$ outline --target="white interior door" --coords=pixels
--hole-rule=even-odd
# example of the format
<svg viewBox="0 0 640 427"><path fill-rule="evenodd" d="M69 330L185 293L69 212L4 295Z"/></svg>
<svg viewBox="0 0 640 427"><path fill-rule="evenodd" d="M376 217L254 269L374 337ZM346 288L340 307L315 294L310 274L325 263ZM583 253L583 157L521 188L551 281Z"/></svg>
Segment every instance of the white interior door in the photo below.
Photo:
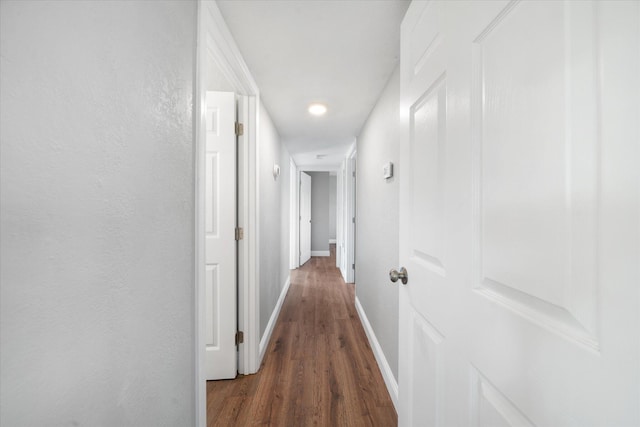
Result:
<svg viewBox="0 0 640 427"><path fill-rule="evenodd" d="M206 340L206 352L205 367L207 380L236 378L237 372L237 355L235 337L237 323L236 258L236 243L235 238L236 216L236 137L235 133L236 111L235 94L226 92L206 92L206 119L205 214L205 256Z"/></svg>
<svg viewBox="0 0 640 427"><path fill-rule="evenodd" d="M302 172L300 174L300 265L302 265L310 259L311 255L311 176L306 173Z"/></svg>
<svg viewBox="0 0 640 427"><path fill-rule="evenodd" d="M347 222L346 227L347 231L346 242L346 252L347 256L346 263L346 273L345 281L348 283L355 283L355 269L356 249L355 245L356 241L356 179L357 153L355 150L347 160L347 177L348 183L346 187L347 197Z"/></svg>
<svg viewBox="0 0 640 427"><path fill-rule="evenodd" d="M404 134L401 148L400 261L408 270L408 283L400 286L399 419L400 426L640 426L640 297L639 121L639 2L535 1L413 1L402 24L401 61L401 109Z"/></svg>

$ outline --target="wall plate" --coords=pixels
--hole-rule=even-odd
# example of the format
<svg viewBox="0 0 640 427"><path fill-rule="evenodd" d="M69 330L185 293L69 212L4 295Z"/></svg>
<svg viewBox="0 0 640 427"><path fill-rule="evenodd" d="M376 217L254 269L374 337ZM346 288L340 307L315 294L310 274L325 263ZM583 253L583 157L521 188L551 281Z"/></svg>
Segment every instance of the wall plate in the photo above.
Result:
<svg viewBox="0 0 640 427"><path fill-rule="evenodd" d="M389 162L383 165L383 178L386 179L393 177L393 163L391 162Z"/></svg>

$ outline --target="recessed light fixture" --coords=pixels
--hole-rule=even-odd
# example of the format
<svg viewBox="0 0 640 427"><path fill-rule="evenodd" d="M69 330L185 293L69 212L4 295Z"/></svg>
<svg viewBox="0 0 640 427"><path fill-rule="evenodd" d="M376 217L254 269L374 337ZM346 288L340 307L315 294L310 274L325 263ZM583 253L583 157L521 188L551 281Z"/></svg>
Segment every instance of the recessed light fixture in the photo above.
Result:
<svg viewBox="0 0 640 427"><path fill-rule="evenodd" d="M315 103L310 105L308 109L309 113L313 115L318 116L324 115L327 111L327 107L323 104L317 103Z"/></svg>

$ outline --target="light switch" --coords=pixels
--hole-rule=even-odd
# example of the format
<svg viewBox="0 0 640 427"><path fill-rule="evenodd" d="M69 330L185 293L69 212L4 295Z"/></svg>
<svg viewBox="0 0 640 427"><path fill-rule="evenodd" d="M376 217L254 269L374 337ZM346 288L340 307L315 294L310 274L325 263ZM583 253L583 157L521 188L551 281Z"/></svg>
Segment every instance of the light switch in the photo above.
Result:
<svg viewBox="0 0 640 427"><path fill-rule="evenodd" d="M393 177L393 163L391 162L389 162L383 165L383 175L384 179L388 179L392 177Z"/></svg>

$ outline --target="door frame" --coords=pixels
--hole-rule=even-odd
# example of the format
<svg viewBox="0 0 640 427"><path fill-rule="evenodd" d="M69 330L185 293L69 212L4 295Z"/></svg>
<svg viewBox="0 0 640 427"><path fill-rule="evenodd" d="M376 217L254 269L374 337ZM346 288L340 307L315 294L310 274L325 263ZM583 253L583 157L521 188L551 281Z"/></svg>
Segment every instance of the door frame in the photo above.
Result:
<svg viewBox="0 0 640 427"><path fill-rule="evenodd" d="M291 157L290 159L290 229L290 269L296 269L300 266L299 259L300 248L299 243L299 219L295 221L295 218L299 218L300 214L299 205L296 200L299 200L299 188L300 176L297 165Z"/></svg>
<svg viewBox="0 0 640 427"><path fill-rule="evenodd" d="M303 211L301 204L302 200L301 197L302 191L302 182L303 174L306 174L309 178L311 183L309 189L309 219L311 224L311 218L312 213L311 206L311 186L313 181L311 175L304 170L298 171L298 219L297 224L298 236L298 240L297 244L298 248L298 266L302 265L309 261L312 255L311 244L312 231L311 230L311 225L309 227L309 258L303 264L302 259L302 255L301 251L302 247L301 242L302 235L301 231L302 227L302 219L301 215Z"/></svg>
<svg viewBox="0 0 640 427"><path fill-rule="evenodd" d="M259 227L257 219L259 215L258 195L259 191L257 158L259 154L257 128L259 121L260 94L257 86L230 32L216 3L211 1L197 0L197 29L194 112L193 118L194 136L194 182L195 218L194 241L195 245L194 268L194 345L196 425L206 426L206 384L204 368L205 352L205 318L204 280L205 242L204 188L206 123L204 119L206 95L206 68L209 61L214 62L231 84L236 94L248 97L246 106L238 111L239 117L243 116L245 133L238 148L238 201L242 208L238 216L238 227L244 228L244 239L238 242L238 329L244 332L244 343L238 347L238 371L242 374L256 373L259 367L259 289L257 279L259 275Z"/></svg>
<svg viewBox="0 0 640 427"><path fill-rule="evenodd" d="M295 269L299 267L300 251L299 239L300 235L300 211L299 207L300 199L300 181L302 172L322 172L335 173L339 177L341 172L340 166L308 165L296 165L292 159L291 188L290 209L293 214L292 218L299 218L291 222L291 230L292 234L291 239L290 253L291 261L291 268ZM342 201L337 191L336 208L338 214L342 205ZM340 184L338 181L338 191ZM293 168L295 164L295 173ZM339 263L339 259L337 259L337 264ZM337 234L337 239L340 239ZM338 222L336 226L338 229Z"/></svg>
<svg viewBox="0 0 640 427"><path fill-rule="evenodd" d="M344 259L342 272L346 283L355 283L355 239L357 215L356 214L356 179L357 147L355 143L346 156L344 171L345 170L343 186L344 190L344 215L343 222L344 242Z"/></svg>

